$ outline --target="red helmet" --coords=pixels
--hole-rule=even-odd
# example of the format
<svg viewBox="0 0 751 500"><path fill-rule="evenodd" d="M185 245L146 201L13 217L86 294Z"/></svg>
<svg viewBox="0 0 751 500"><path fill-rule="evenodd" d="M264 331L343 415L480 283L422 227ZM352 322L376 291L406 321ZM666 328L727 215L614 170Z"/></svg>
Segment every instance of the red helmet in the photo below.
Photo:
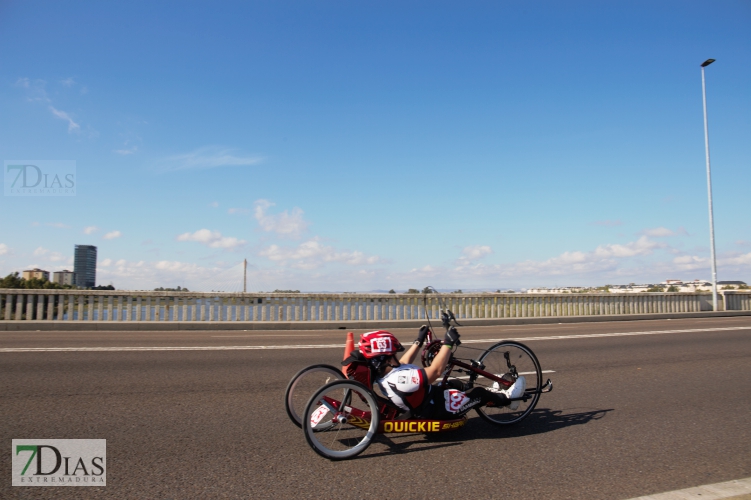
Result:
<svg viewBox="0 0 751 500"><path fill-rule="evenodd" d="M389 356L401 351L404 351L404 347L398 341L395 336L388 332L380 330L361 334L359 345L359 349L365 357L369 359L381 356Z"/></svg>

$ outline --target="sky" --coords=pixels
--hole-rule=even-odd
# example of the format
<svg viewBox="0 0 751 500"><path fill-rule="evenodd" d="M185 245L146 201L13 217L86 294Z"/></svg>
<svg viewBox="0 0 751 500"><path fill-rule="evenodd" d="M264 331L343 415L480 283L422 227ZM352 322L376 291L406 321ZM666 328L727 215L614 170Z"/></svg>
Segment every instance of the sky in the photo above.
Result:
<svg viewBox="0 0 751 500"><path fill-rule="evenodd" d="M0 1L0 156L3 161L4 195L0 199L0 275L35 267L50 271L72 269L74 244L98 246L97 283L127 290L182 286L197 290L242 290L242 260L248 259L248 290L361 291L434 287L470 290L663 282L667 279L711 279L709 228L700 64L709 57L717 61L706 69L718 279L751 281L751 7L749 0L629 2L398 1L178 2ZM20 171L7 167L45 161L74 168L74 196L15 196L7 193Z"/></svg>

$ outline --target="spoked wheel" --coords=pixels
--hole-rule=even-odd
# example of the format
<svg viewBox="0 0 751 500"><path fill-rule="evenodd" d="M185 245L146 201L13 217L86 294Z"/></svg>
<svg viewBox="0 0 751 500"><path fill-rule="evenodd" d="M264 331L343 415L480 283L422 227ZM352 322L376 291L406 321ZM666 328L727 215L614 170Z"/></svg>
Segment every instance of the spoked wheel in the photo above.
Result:
<svg viewBox="0 0 751 500"><path fill-rule="evenodd" d="M539 399L542 386L542 371L538 360L532 350L523 344L513 341L502 341L487 349L479 360L485 366L484 370L498 376L508 374L514 379L524 377L526 384L525 394L526 400L513 401L511 405L502 407L485 406L477 409L478 414L485 420L496 425L509 425L518 423L529 415L535 407ZM476 381L475 386L483 386L492 391L504 388L486 378L480 376Z"/></svg>
<svg viewBox="0 0 751 500"><path fill-rule="evenodd" d="M341 460L356 456L368 447L379 426L379 416L377 402L372 392L359 382L345 380L333 382L319 389L310 399L303 414L303 428L307 442L317 454L332 460Z"/></svg>
<svg viewBox="0 0 751 500"><path fill-rule="evenodd" d="M307 367L303 369L292 378L287 387L285 395L285 405L287 413L294 424L301 428L302 415L306 405L312 394L325 385L333 381L345 379L342 371L332 366L323 364L318 364Z"/></svg>

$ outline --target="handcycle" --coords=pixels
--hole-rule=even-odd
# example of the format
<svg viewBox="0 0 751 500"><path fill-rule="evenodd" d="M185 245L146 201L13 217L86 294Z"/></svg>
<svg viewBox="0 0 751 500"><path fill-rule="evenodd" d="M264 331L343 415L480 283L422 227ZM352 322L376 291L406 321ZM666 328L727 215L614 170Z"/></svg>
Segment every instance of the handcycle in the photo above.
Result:
<svg viewBox="0 0 751 500"><path fill-rule="evenodd" d="M330 365L313 365L305 368L293 377L286 390L285 405L289 418L299 427L303 429L306 440L316 453L332 460L341 460L356 456L368 447L376 433L433 433L457 430L466 424L467 415L451 420L431 420L416 418L396 406L378 391L373 371L366 359L354 350L352 362L347 366L346 378L342 371ZM552 383L549 378L543 385L543 376L539 361L531 349L520 342L506 340L497 343L486 349L478 349L463 345L463 349L482 352L476 359L459 357L455 346L446 368L437 386L441 388L460 388L463 392L479 385L495 392L509 387L520 377L526 377L526 389L520 397L510 399L510 405L493 407L492 403L474 409L484 421L497 426L513 425L522 421L533 411L541 395L552 390ZM443 343L436 339L431 325L421 357L422 366L429 366ZM448 330L453 324L461 326L438 294L442 326Z"/></svg>

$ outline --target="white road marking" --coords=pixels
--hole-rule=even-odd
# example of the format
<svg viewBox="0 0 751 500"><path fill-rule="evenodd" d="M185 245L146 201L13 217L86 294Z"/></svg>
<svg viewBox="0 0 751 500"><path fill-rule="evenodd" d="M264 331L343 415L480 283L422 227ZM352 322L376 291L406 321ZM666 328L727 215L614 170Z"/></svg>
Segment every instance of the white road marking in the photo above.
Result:
<svg viewBox="0 0 751 500"><path fill-rule="evenodd" d="M345 344L310 344L306 345L277 345L255 346L166 346L98 347L39 347L0 348L0 353L27 352L98 352L141 351L217 351L240 350L272 350L344 348ZM751 325L735 327L713 328L671 330L590 334L535 337L513 337L490 339L464 340L464 344L487 343L493 343L505 340L516 340L526 342L535 341L614 337L626 336L654 335L680 333L692 333L726 331L751 330Z"/></svg>
<svg viewBox="0 0 751 500"><path fill-rule="evenodd" d="M536 373L537 372L519 372L519 375L532 375ZM453 377L451 378L460 379L469 379L469 375L465 375L467 376L459 376ZM557 373L553 370L542 370L541 372L542 374L551 373Z"/></svg>
<svg viewBox="0 0 751 500"><path fill-rule="evenodd" d="M211 336L211 338L249 338L272 337L315 337L320 336L315 334L260 334L258 335L235 335Z"/></svg>
<svg viewBox="0 0 751 500"><path fill-rule="evenodd" d="M711 328L695 329L668 330L654 331L622 332L595 334L567 335L559 336L530 337L520 338L506 338L474 340L461 341L466 344L475 343L484 343L497 342L505 340L517 340L526 342L530 341L553 340L608 337L628 336L651 335L678 333L692 333L722 331L750 330L751 326L742 326L738 327Z"/></svg>
<svg viewBox="0 0 751 500"><path fill-rule="evenodd" d="M740 496L744 498L751 493L751 478L736 480L673 491L634 498L630 500L686 500L690 499L705 500L715 500Z"/></svg>

